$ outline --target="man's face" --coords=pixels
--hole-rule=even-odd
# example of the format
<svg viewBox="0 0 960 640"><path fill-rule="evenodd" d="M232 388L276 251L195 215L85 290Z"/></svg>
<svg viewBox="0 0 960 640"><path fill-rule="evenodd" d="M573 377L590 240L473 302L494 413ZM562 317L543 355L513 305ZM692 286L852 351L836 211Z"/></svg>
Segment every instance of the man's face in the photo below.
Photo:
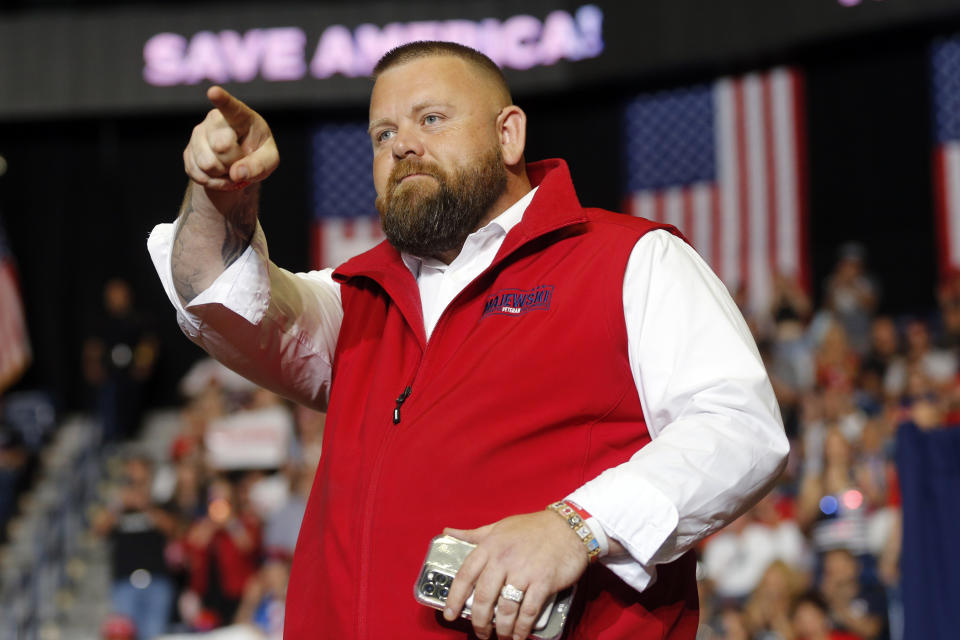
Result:
<svg viewBox="0 0 960 640"><path fill-rule="evenodd" d="M504 98L495 88L494 83L464 60L448 56L436 56L418 59L389 69L379 76L373 91L370 108L370 133L374 150L374 181L377 193L377 205L386 236L398 249L420 256L434 256L460 248L467 235L475 229L505 191L507 176L501 155L496 123Z"/></svg>

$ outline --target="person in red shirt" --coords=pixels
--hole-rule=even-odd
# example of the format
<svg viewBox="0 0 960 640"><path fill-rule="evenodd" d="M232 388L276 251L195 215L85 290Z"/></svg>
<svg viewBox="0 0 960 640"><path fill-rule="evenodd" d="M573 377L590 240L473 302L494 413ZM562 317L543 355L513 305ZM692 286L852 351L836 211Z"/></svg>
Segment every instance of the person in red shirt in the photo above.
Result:
<svg viewBox="0 0 960 640"><path fill-rule="evenodd" d="M793 606L792 619L794 636L794 640L862 640L861 637L846 631L837 630L832 627L826 604L821 596L815 591L810 591L798 597Z"/></svg>
<svg viewBox="0 0 960 640"><path fill-rule="evenodd" d="M207 513L195 522L187 532L185 540L189 570L189 589L200 598L206 612L214 614L217 624L231 624L248 581L258 571L261 548L261 524L257 517L236 498L236 490L225 478L217 478L210 486Z"/></svg>

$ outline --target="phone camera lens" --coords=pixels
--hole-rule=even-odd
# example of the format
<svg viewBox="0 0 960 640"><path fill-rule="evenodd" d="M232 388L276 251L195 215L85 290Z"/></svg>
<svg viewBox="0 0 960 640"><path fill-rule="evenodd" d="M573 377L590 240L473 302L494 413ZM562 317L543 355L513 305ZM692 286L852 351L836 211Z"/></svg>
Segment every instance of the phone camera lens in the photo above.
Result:
<svg viewBox="0 0 960 640"><path fill-rule="evenodd" d="M441 574L437 574L435 582L439 585L444 585L448 583L449 578L446 576Z"/></svg>
<svg viewBox="0 0 960 640"><path fill-rule="evenodd" d="M427 582L422 587L422 592L427 595L433 595L435 591L435 584Z"/></svg>
<svg viewBox="0 0 960 640"><path fill-rule="evenodd" d="M440 589L439 594L440 597L445 599L448 595L449 591L449 587L444 587Z"/></svg>

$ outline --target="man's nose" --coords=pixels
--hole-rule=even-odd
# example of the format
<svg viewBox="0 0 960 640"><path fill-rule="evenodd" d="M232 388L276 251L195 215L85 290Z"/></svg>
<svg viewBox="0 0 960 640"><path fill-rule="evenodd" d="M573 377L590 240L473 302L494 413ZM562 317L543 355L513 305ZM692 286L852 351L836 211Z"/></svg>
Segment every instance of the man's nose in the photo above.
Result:
<svg viewBox="0 0 960 640"><path fill-rule="evenodd" d="M402 159L410 155L421 156L425 153L422 142L417 134L406 127L398 130L393 141L392 152L396 159Z"/></svg>

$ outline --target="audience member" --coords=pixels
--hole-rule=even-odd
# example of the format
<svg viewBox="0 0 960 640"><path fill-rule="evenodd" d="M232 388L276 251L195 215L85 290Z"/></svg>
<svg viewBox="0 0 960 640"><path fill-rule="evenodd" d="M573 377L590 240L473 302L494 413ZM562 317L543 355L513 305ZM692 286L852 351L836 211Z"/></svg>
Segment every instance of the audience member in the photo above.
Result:
<svg viewBox="0 0 960 640"><path fill-rule="evenodd" d="M292 558L300 527L305 512L307 501L316 471L316 466L299 465L291 473L291 491L285 503L279 509L272 513L267 521L264 533L264 546L267 553L274 556Z"/></svg>
<svg viewBox="0 0 960 640"><path fill-rule="evenodd" d="M253 626L269 640L282 640L285 598L290 569L290 557L269 555L259 572L248 583L236 616L236 622Z"/></svg>
<svg viewBox="0 0 960 640"><path fill-rule="evenodd" d="M940 315L940 329L938 336L937 345L944 349L955 349L960 347L960 269L953 268L937 289L937 298Z"/></svg>
<svg viewBox="0 0 960 640"><path fill-rule="evenodd" d="M83 371L85 380L95 392L95 405L102 424L103 437L106 442L126 439L139 429L142 387L152 373L157 354L157 340L145 319L133 308L133 294L129 283L120 278L113 278L105 284L103 292L103 311L83 345Z"/></svg>
<svg viewBox="0 0 960 640"><path fill-rule="evenodd" d="M216 625L230 623L234 617L247 582L258 569L261 549L261 524L245 499L245 483L242 479L234 484L224 477L217 477L209 487L207 512L192 524L185 536L187 562L189 569L189 588L193 595L188 595L186 601L198 599L201 605L200 611L180 611L185 621L190 625L203 627L211 621Z"/></svg>
<svg viewBox="0 0 960 640"><path fill-rule="evenodd" d="M867 505L865 495L854 474L851 446L844 434L836 426L827 430L824 446L824 466L821 473L807 475L803 480L797 502L797 521L802 528L811 532L811 540L815 551L819 553L838 548L847 549L859 555L868 552L867 521Z"/></svg>
<svg viewBox="0 0 960 640"><path fill-rule="evenodd" d="M906 350L904 354L893 359L887 370L884 382L884 386L888 395L895 398L905 396L911 400L916 399L926 393L932 393L946 388L954 379L957 374L957 356L953 351L937 348L933 345L928 326L924 321L914 318L907 323L905 331ZM934 389L926 390L931 385Z"/></svg>
<svg viewBox="0 0 960 640"><path fill-rule="evenodd" d="M794 604L792 610L792 640L864 640L858 636L845 631L834 629L828 614L828 608L823 598L815 591L810 591L798 597Z"/></svg>
<svg viewBox="0 0 960 640"><path fill-rule="evenodd" d="M745 615L752 640L787 640L792 637L790 617L792 603L805 585L806 575L791 567L781 560L776 560L768 566L761 579L745 605Z"/></svg>
<svg viewBox="0 0 960 640"><path fill-rule="evenodd" d="M704 546L702 561L706 576L713 582L715 595L725 601L743 603L758 584L771 564L779 560L792 567L799 568L806 564L806 545L802 534L794 521L781 519L774 505L778 497L775 492L766 496L752 509L717 534L708 539Z"/></svg>
<svg viewBox="0 0 960 640"><path fill-rule="evenodd" d="M175 517L155 502L151 493L153 478L153 462L144 455L132 455L124 460L122 478L111 502L94 517L94 529L109 538L111 550L112 589L111 594L113 612L128 619L133 625L138 639L147 640L165 632L170 616L175 590L165 559L165 550L169 537L175 533L177 526Z"/></svg>
<svg viewBox="0 0 960 640"><path fill-rule="evenodd" d="M878 288L873 278L866 272L865 265L866 252L863 246L857 243L848 243L840 246L838 260L833 271L827 280L825 288L825 305L834 320L841 326L848 337L855 352L862 354L866 352L869 346L869 329L872 316L878 302L879 295Z"/></svg>
<svg viewBox="0 0 960 640"><path fill-rule="evenodd" d="M861 579L861 568L856 555L845 549L835 549L826 553L823 560L823 571L819 589L828 607L829 615L836 629L847 631L865 640L877 640L886 637L886 598L883 590L877 585Z"/></svg>
<svg viewBox="0 0 960 640"><path fill-rule="evenodd" d="M12 426L0 420L0 545L7 539L6 528L8 522L15 513L17 498L25 488L35 464L35 457L26 445L22 433Z"/></svg>

